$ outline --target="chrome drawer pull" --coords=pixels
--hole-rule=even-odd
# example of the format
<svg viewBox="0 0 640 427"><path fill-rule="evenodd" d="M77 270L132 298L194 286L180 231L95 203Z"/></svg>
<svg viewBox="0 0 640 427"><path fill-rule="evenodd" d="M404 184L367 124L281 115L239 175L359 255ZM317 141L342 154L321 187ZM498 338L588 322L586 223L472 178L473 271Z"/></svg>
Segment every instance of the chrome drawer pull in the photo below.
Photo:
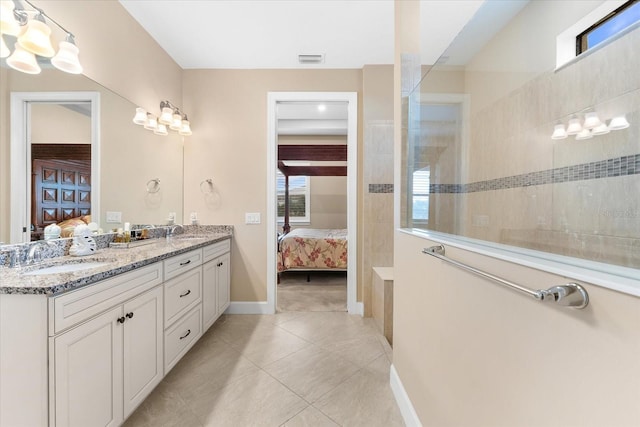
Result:
<svg viewBox="0 0 640 427"><path fill-rule="evenodd" d="M191 331L189 328L185 335L180 337L179 339L181 340L189 336L191 332Z"/></svg>
<svg viewBox="0 0 640 427"><path fill-rule="evenodd" d="M186 293L179 295L180 298L184 297L190 294L191 292L189 288Z"/></svg>
<svg viewBox="0 0 640 427"><path fill-rule="evenodd" d="M188 263L192 263L191 262L190 258L189 260L182 262L178 265L183 266L190 264Z"/></svg>

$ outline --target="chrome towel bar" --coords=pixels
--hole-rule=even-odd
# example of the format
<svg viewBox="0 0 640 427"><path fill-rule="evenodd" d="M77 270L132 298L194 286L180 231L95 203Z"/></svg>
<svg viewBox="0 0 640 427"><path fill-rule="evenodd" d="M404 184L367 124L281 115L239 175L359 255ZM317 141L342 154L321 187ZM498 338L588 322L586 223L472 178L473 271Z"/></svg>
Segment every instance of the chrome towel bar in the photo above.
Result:
<svg viewBox="0 0 640 427"><path fill-rule="evenodd" d="M555 286L545 290L534 290L520 285L452 259L445 255L445 248L442 244L422 249L423 253L434 257L451 264L457 267L520 292L532 297L539 301L554 302L562 306L566 306L581 309L587 306L589 302L589 297L587 292L583 287L576 283L570 283L559 286Z"/></svg>

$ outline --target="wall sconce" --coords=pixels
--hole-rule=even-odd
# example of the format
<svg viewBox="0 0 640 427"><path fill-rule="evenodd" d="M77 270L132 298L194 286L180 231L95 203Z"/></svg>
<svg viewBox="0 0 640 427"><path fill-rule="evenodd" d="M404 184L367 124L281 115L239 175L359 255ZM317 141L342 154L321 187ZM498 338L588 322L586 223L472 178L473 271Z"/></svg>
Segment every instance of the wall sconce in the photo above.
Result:
<svg viewBox="0 0 640 427"><path fill-rule="evenodd" d="M554 130L550 139L557 140L564 139L569 135L575 135L575 140L582 140L589 139L595 136L607 134L612 130L619 130L628 128L630 125L625 116L623 115L612 118L607 126L605 120L600 120L596 112L586 112L584 123L581 123L580 119L574 116L569 121L566 130L564 124L558 124L554 126Z"/></svg>
<svg viewBox="0 0 640 427"><path fill-rule="evenodd" d="M41 58L49 58L52 65L59 70L73 74L80 74L83 70L78 58L79 50L76 45L74 35L67 30L49 16L41 9L35 6L27 0L0 0L0 58L6 58L7 65L16 70L30 74L37 74L42 72L35 55ZM47 20L54 24L66 34L65 40L60 42L57 53L51 41L51 28L47 24ZM29 5L33 10L25 9L21 1ZM15 49L11 52L10 45Z"/></svg>
<svg viewBox="0 0 640 427"><path fill-rule="evenodd" d="M144 126L144 128L153 131L155 134L164 136L169 134L167 128L176 131L183 136L187 136L192 135L192 133L187 115L182 113L179 108L174 105L169 101L165 100L160 102L160 116L156 118L153 114L147 112L142 108L138 107L133 119L133 123Z"/></svg>

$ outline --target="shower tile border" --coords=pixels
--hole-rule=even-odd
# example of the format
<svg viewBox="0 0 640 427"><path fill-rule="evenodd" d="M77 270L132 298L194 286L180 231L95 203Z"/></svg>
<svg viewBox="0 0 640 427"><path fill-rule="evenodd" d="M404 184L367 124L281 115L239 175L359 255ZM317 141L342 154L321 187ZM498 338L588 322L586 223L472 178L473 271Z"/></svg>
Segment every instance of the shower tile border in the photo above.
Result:
<svg viewBox="0 0 640 427"><path fill-rule="evenodd" d="M631 175L640 174L640 154L635 154L605 160L574 165L510 176L465 184L430 184L429 189L431 194L469 193L508 189L550 184L597 179Z"/></svg>
<svg viewBox="0 0 640 427"><path fill-rule="evenodd" d="M369 184L368 192L371 193L393 193L394 191L394 184Z"/></svg>

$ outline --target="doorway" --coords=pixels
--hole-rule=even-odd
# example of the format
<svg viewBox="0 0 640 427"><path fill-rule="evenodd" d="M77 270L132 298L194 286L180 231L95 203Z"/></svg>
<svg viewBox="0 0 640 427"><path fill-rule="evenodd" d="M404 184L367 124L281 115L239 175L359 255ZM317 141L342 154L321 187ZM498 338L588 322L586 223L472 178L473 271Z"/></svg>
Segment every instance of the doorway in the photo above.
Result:
<svg viewBox="0 0 640 427"><path fill-rule="evenodd" d="M34 221L32 207L32 174L36 171L32 171L32 134L31 123L32 105L65 105L76 109L83 105L88 105L90 117L90 180L91 184L90 211L92 215L92 221L99 223L100 177L100 131L99 127L100 109L100 94L96 92L13 92L11 96L11 205L10 243L16 243L27 242L31 240L31 225Z"/></svg>
<svg viewBox="0 0 640 427"><path fill-rule="evenodd" d="M352 243L347 245L346 252L348 261L345 270L347 275L346 310L352 314L363 314L362 305L356 302L357 294L356 267L357 253L357 118L357 94L353 92L269 92L268 97L268 134L267 175L267 238L268 246L267 263L267 312L274 313L276 309L277 294L278 246L277 198L278 144L278 106L297 104L316 105L343 105L346 110L346 119L344 125L346 146L342 145L346 152L346 166L331 166L335 168L343 168L346 179L346 240ZM329 132L339 124L334 123L326 123L325 132ZM293 165L282 165L291 171ZM306 167L316 170L312 164Z"/></svg>

